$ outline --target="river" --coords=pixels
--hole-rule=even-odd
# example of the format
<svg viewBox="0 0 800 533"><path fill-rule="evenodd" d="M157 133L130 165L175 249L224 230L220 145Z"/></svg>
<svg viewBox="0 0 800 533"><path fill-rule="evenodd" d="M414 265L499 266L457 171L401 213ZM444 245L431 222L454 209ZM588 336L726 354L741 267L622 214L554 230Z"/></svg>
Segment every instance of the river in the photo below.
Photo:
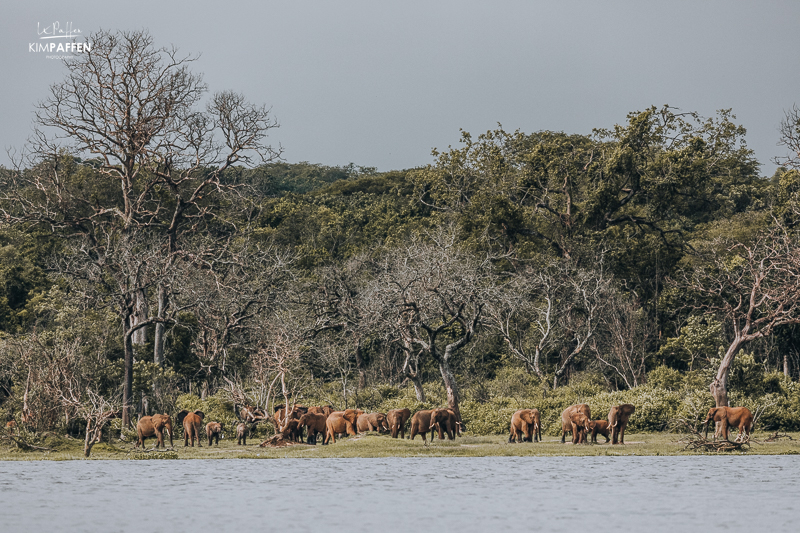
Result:
<svg viewBox="0 0 800 533"><path fill-rule="evenodd" d="M648 531L800 531L800 456L727 456L655 457L532 457L216 460L87 461L0 461L0 499L3 517L0 526L2 532L77 531L117 532L140 531L198 532L225 531L349 531L353 532L476 531Z"/></svg>

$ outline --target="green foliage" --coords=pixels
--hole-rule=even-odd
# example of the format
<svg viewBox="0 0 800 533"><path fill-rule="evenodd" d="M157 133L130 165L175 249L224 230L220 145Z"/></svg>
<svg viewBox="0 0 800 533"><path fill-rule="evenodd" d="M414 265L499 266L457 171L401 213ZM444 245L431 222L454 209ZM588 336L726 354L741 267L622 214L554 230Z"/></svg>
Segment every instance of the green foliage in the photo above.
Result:
<svg viewBox="0 0 800 533"><path fill-rule="evenodd" d="M203 426L210 422L220 422L223 426L223 432L227 438L235 434L235 429L239 421L235 414L233 403L224 397L224 393L220 392L213 396L209 396L204 400L193 394L183 394L178 397L176 403L176 412L183 410L193 411L198 410L202 411L205 415L203 422ZM204 430L201 434L201 439L205 435ZM177 419L172 422L177 425Z"/></svg>
<svg viewBox="0 0 800 533"><path fill-rule="evenodd" d="M665 365L662 365L647 373L647 382L651 387L660 388L671 391L677 391L683 389L683 376L681 372Z"/></svg>
<svg viewBox="0 0 800 533"><path fill-rule="evenodd" d="M694 315L687 318L687 324L681 328L679 337L668 338L657 353L657 358L670 367L691 370L697 367L697 361L702 365L707 364L709 357L715 355L723 342L722 331L722 324L718 321L711 317Z"/></svg>

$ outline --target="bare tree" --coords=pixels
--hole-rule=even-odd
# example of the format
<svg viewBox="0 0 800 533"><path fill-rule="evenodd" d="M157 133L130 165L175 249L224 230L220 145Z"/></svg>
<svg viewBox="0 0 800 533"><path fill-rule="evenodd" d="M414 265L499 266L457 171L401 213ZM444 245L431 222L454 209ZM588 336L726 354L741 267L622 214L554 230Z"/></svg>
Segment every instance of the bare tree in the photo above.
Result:
<svg viewBox="0 0 800 533"><path fill-rule="evenodd" d="M320 268L317 273L319 277L317 289L311 296L311 308L314 314L315 323L312 334L316 336L322 334L339 336L341 340L327 342L327 347L322 351L331 358L333 346L350 346L345 351L344 356L352 353L359 376L358 387L363 389L366 385L366 371L363 353L364 336L373 329L377 319L371 308L370 298L366 294L368 290L368 281L371 275L367 258L363 256L357 256L346 261L341 265ZM331 361L338 361L342 358L337 355Z"/></svg>
<svg viewBox="0 0 800 533"><path fill-rule="evenodd" d="M377 289L372 294L385 305L383 315L386 325L396 332L398 341L402 342L408 355L412 354L412 346L422 350L438 364L447 396L448 406L455 411L460 421L459 391L452 365L457 355L476 336L494 281L491 264L488 258L480 259L458 249L456 234L451 231L443 231L431 236L430 241L416 241L404 248L392 251L381 260L380 271L375 281Z"/></svg>
<svg viewBox="0 0 800 533"><path fill-rule="evenodd" d="M776 164L800 170L800 108L795 104L792 109L786 112L780 126L780 139L779 144L785 146L788 151L787 155L781 157L777 157L773 160Z"/></svg>
<svg viewBox="0 0 800 533"><path fill-rule="evenodd" d="M602 257L595 264L595 269L578 268L571 259L555 260L513 275L506 284L502 285L487 314L488 321L504 340L512 356L524 363L528 369L543 378L543 359L548 353L555 352L562 354L553 369L553 387L558 386L558 382L579 354L583 353L597 331L611 292L612 278L604 271Z"/></svg>
<svg viewBox="0 0 800 533"><path fill-rule="evenodd" d="M237 348L244 349L255 349L258 342L257 330L262 326L262 317L275 307L284 303L282 298L286 293L286 284L291 278L290 266L294 258L290 254L273 246L263 245L241 236L236 239L226 239L224 243L202 244L198 247L202 253L190 255L192 267L185 270L187 277L180 282L187 287L175 300L192 311L196 320L196 332L193 348L199 360L203 374L201 397L205 398L210 393L211 377L215 369L225 374L229 350Z"/></svg>
<svg viewBox="0 0 800 533"><path fill-rule="evenodd" d="M116 310L121 319L122 342L124 350L123 407L122 418L125 425L130 425L130 410L132 402L133 366L134 359L133 338L137 331L152 324L170 322L182 311L190 307L186 302L183 307L172 306L168 314L163 313L161 317L155 316L143 317L136 314L139 295L160 284L171 284L176 277L184 276L185 263L167 260L161 253L161 249L146 231L129 232L121 235L115 231L109 233L97 231L93 240L87 237L75 238L65 247L68 253L59 256L50 264L51 271L70 280L73 288L98 308L109 307Z"/></svg>
<svg viewBox="0 0 800 533"><path fill-rule="evenodd" d="M189 70L194 57L182 55L174 48L157 48L147 31L117 32L102 31L92 36L92 50L65 61L67 77L50 87L50 95L36 106L35 130L24 159L17 164L17 171L4 176L0 188L0 209L7 222L22 222L51 229L81 240L81 245L93 249L107 234L116 239L127 238L144 227L159 246L168 267L179 255L181 237L193 233L215 208L208 197L229 188L224 181L224 172L235 164L272 160L280 154L263 142L269 129L278 126L265 107L249 104L241 95L230 92L215 93L203 111L196 108L207 89L200 76ZM155 362L163 362L163 327L168 298L176 289L161 281L150 289L157 295ZM147 290L134 291L133 314L124 318L141 343L149 311ZM129 390L123 397L124 423L129 426ZM126 359L126 374L130 375L130 365Z"/></svg>
<svg viewBox="0 0 800 533"><path fill-rule="evenodd" d="M284 406L292 406L311 385L312 381L310 373L302 358L303 353L308 349L306 340L308 336L308 328L303 326L296 311L284 309L276 312L264 320L258 349L251 357L252 375L262 392L260 396L264 404L258 405L267 412L274 412L270 408L275 402L275 396L281 396ZM286 430L292 410L287 408L282 419L278 421L277 432Z"/></svg>
<svg viewBox="0 0 800 533"><path fill-rule="evenodd" d="M718 315L730 326L733 336L726 350L714 379L710 385L710 391L718 407L728 405L728 375L737 353L748 342L771 335L778 326L800 323L800 249L796 235L789 233L782 227L776 226L771 231L760 234L752 244L737 243L728 246L725 254L714 254L691 272L684 272L683 278L677 285L695 295L698 300L694 307L707 313Z"/></svg>
<svg viewBox="0 0 800 533"><path fill-rule="evenodd" d="M609 291L606 302L606 307L599 317L600 326L591 343L591 348L597 359L603 366L612 371L614 376L622 380L627 388L632 388L643 384L646 376L646 364L649 345L654 327L645 310L630 298L614 291Z"/></svg>
<svg viewBox="0 0 800 533"><path fill-rule="evenodd" d="M497 298L487 310L487 321L503 338L512 356L524 363L528 370L543 379L542 360L543 354L552 348L554 341L553 331L557 326L559 280L550 274L546 267L538 269L531 268L512 276L501 287Z"/></svg>

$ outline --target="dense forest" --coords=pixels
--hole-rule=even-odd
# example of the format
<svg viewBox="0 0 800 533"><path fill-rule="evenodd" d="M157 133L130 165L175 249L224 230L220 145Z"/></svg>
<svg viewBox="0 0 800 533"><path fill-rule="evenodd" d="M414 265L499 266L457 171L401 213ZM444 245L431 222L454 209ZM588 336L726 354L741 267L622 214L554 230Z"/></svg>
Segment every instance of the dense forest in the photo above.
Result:
<svg viewBox="0 0 800 533"><path fill-rule="evenodd" d="M0 171L0 416L38 431L81 428L102 413L122 410L124 429L136 415L202 407L219 419L233 419L236 405L318 404L369 409L450 405L470 431L480 434L506 432L509 414L519 407L538 407L551 431L563 406L590 399L602 407L625 401L638 406L633 430L664 430L679 422L696 423L712 405L747 405L767 428L800 429L800 252L797 223L800 218L800 114L795 108L784 117L780 140L789 153L772 177L765 177L730 109L709 118L663 106L632 112L612 129L573 134L554 131L463 133L455 147L434 151L431 165L380 173L370 167L283 163L280 151L264 144L268 130L277 126L268 109L250 104L236 93L207 94L201 78L190 71L191 59L155 47L147 33L98 35L93 53L67 62L69 74L37 108L37 129L26 159ZM89 59L118 48L136 52L95 63ZM97 83L84 83L90 69Z"/></svg>

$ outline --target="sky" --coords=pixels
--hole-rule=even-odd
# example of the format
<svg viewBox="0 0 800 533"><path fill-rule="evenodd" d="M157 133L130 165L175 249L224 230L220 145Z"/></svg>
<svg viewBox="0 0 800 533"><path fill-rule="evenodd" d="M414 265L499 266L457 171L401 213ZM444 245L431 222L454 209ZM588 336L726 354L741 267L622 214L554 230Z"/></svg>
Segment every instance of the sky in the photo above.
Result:
<svg viewBox="0 0 800 533"><path fill-rule="evenodd" d="M497 127L529 133L546 129L580 134L626 122L627 113L666 105L712 117L717 110L731 107L767 177L776 169L771 159L786 152L779 144L779 126L785 112L800 100L800 1L685 1L436 1L272 1L91 1L71 2L39 0L7 2L0 23L0 72L4 72L0 105L0 166L12 164L6 150L21 151L31 131L34 107L65 74L61 62L28 50L45 27L69 27L85 36L99 30L149 30L158 46L174 45L187 54L200 54L193 70L203 74L210 91L235 90L255 103L268 105L281 127L270 132L270 143L283 146L285 160L337 166L352 163L385 171L421 166L433 162L431 151L458 145L462 129L475 135Z"/></svg>

